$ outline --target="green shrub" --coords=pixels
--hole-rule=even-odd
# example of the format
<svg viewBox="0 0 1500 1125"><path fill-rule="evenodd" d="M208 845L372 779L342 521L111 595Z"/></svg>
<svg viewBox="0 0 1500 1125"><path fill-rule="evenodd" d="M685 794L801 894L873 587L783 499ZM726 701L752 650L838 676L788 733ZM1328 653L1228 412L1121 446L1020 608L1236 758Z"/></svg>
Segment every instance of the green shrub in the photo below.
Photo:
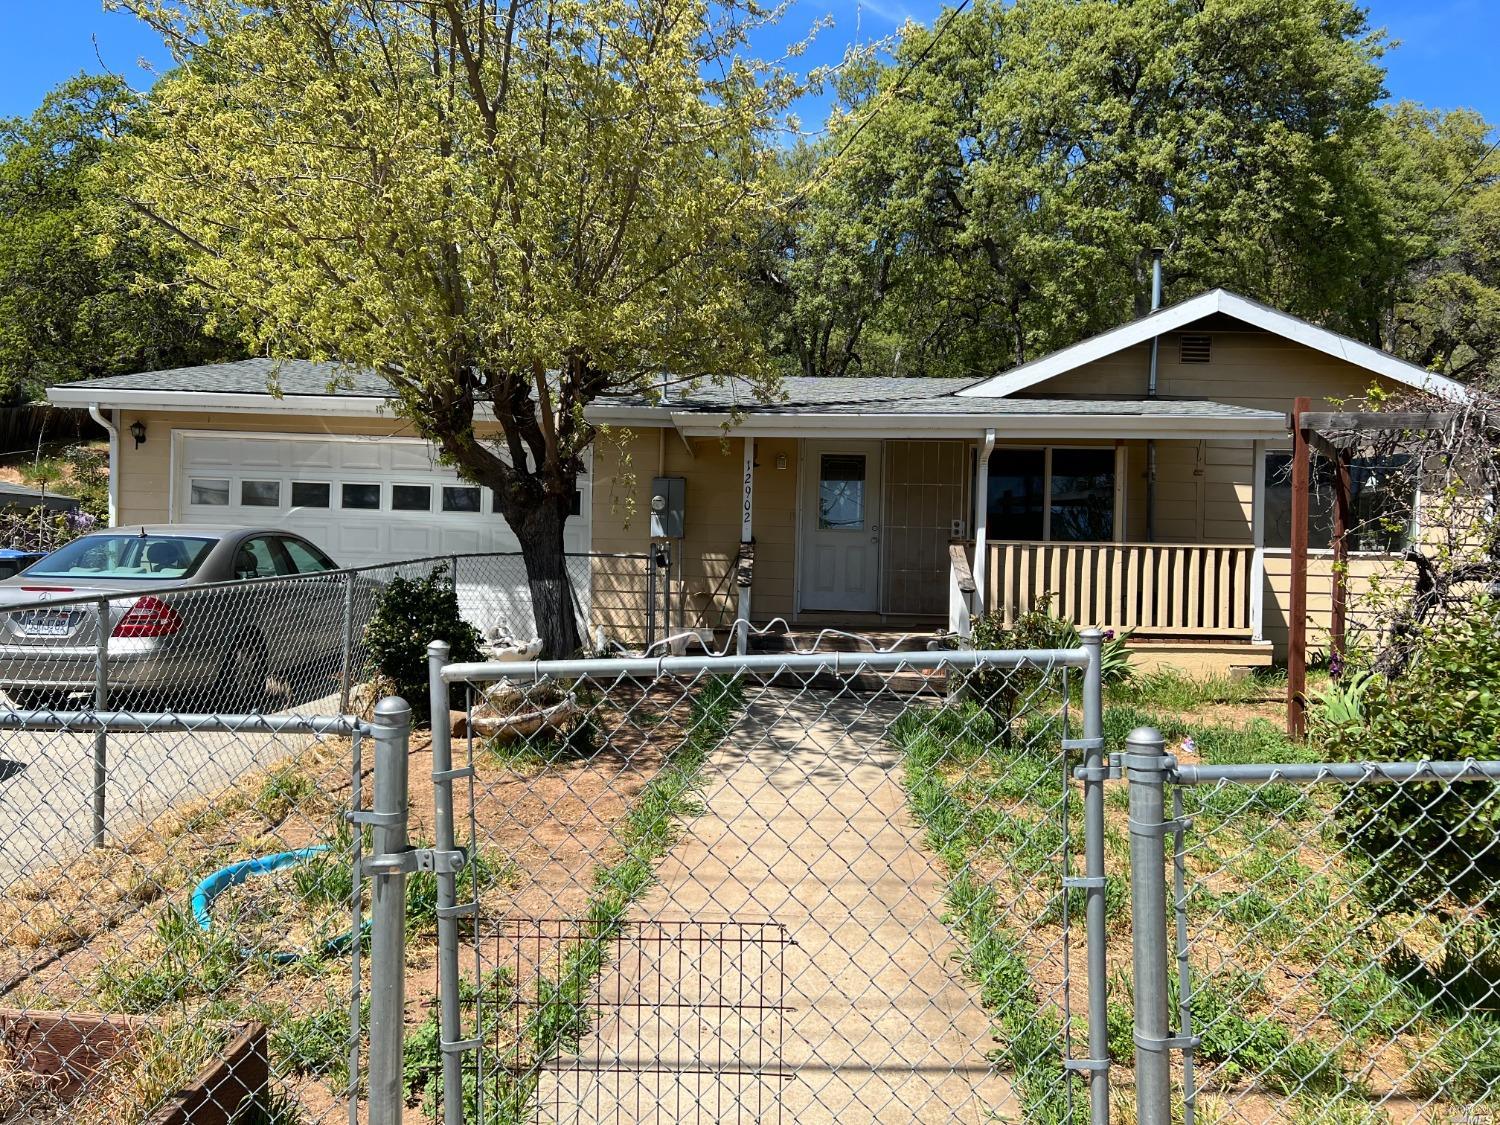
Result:
<svg viewBox="0 0 1500 1125"><path fill-rule="evenodd" d="M392 682L397 693L410 705L415 719L423 722L430 716L427 647L434 639L448 642L452 661L458 662L479 660L479 632L462 617L453 582L447 576L447 565L437 565L420 580L397 576L382 590L377 608L364 632L374 671Z"/></svg>
<svg viewBox="0 0 1500 1125"><path fill-rule="evenodd" d="M1338 819L1341 838L1370 864L1360 884L1380 912L1432 911L1447 915L1492 900L1500 888L1500 850L1493 845L1500 826L1500 787L1488 781L1448 785L1433 783L1355 787L1340 801ZM1348 761L1495 759L1500 741L1500 642L1495 633L1497 603L1482 598L1467 619L1450 621L1424 638L1411 664L1399 678L1367 684L1362 693L1363 722L1312 712L1312 733L1331 757Z"/></svg>
<svg viewBox="0 0 1500 1125"><path fill-rule="evenodd" d="M976 650L1042 650L1076 648L1081 643L1079 630L1070 622L1052 615L1048 596L1041 599L1033 610L1021 615L1007 628L1001 615L993 614L974 620L971 641ZM1020 702L1033 700L1049 674L1044 668L989 668L973 672L967 679L967 687L971 697L995 715L999 722L1003 744L1008 748L1015 741L1012 726ZM1103 647L1100 669L1105 682L1119 682L1131 676L1130 655L1126 646L1127 634L1108 635Z"/></svg>

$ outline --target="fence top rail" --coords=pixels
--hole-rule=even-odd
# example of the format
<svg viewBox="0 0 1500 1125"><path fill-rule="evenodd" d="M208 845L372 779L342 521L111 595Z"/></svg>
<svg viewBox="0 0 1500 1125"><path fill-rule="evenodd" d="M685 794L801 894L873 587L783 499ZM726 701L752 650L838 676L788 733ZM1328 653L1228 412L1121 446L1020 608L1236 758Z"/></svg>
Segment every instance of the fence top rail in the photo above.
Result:
<svg viewBox="0 0 1500 1125"><path fill-rule="evenodd" d="M1010 540L988 539L989 548L1016 547L1081 550L1118 549L1143 549L1185 551L1194 550L1254 550L1254 544L1246 542L1174 542L1115 541Z"/></svg>
<svg viewBox="0 0 1500 1125"><path fill-rule="evenodd" d="M968 669L978 667L1050 669L1087 667L1090 651L1082 647L1076 649L999 651L953 650L905 652L778 654L759 654L743 656L682 656L506 662L455 663L442 667L442 679L448 683L579 678L585 679L684 676L707 674L763 673L852 674L863 672L928 670L943 668Z"/></svg>
<svg viewBox="0 0 1500 1125"><path fill-rule="evenodd" d="M1206 765L1178 765L1171 769L1169 780L1179 785L1198 786L1226 783L1258 783L1279 782L1306 784L1337 782L1352 785L1375 784L1399 784L1424 781L1451 782L1500 780L1500 761L1470 759L1458 761L1375 762Z"/></svg>
<svg viewBox="0 0 1500 1125"><path fill-rule="evenodd" d="M232 589L267 587L277 584L313 584L413 566L445 564L456 560L481 559L499 559L521 561L524 557L518 552L469 552L427 556L304 574L280 575L202 583L173 579L135 587L48 598L44 604L48 609L74 605L97 605L101 602L125 601L150 595L158 597L189 597ZM617 553L565 553L565 559L613 559L647 563L649 556ZM39 583L88 582L87 577L37 575L32 581ZM28 603L0 606L0 612L37 608L36 604Z"/></svg>
<svg viewBox="0 0 1500 1125"><path fill-rule="evenodd" d="M343 735L373 732L373 726L352 715L303 715L221 714L77 710L73 711L2 709L0 713L0 730L82 731L228 733Z"/></svg>

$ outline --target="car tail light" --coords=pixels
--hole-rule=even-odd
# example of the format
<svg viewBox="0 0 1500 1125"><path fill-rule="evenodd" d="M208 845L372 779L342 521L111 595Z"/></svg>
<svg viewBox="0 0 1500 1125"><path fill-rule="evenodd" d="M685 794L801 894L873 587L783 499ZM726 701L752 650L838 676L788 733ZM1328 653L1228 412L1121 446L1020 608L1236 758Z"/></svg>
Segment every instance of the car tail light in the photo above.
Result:
<svg viewBox="0 0 1500 1125"><path fill-rule="evenodd" d="M179 631L183 624L180 615L167 604L154 596L145 596L136 601L113 629L112 636L118 638L147 638L169 636Z"/></svg>
<svg viewBox="0 0 1500 1125"><path fill-rule="evenodd" d="M19 588L24 592L59 593L64 593L73 592L73 588L62 587L23 586Z"/></svg>

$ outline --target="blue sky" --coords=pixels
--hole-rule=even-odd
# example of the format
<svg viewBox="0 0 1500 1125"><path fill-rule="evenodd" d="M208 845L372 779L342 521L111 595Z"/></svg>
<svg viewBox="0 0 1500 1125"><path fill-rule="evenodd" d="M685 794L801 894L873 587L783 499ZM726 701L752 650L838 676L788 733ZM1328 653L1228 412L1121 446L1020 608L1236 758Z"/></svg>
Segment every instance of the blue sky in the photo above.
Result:
<svg viewBox="0 0 1500 1125"><path fill-rule="evenodd" d="M101 0L0 0L0 117L28 114L50 87L82 70L112 69L139 85L149 84L151 75L140 60L162 67L168 56L154 36L127 13L102 11ZM1372 22L1403 42L1386 57L1390 94L1445 109L1464 107L1476 109L1492 122L1500 123L1500 80L1494 62L1494 46L1500 42L1500 4L1493 0L1367 0ZM836 60L851 41L867 41L891 34L905 18L931 20L941 8L935 0L793 0L788 19L759 46L763 54L779 51L783 41L798 38L822 16L832 17L834 25L822 31L803 61L807 66ZM809 108L805 127L815 127L816 106Z"/></svg>

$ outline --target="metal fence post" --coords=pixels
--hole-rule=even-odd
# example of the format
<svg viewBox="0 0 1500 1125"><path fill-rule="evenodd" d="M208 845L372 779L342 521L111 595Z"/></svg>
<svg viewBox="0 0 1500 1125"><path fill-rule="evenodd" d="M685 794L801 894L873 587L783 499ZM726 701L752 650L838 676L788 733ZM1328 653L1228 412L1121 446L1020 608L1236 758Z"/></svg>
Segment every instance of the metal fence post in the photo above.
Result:
<svg viewBox="0 0 1500 1125"><path fill-rule="evenodd" d="M444 1125L464 1125L464 1100L462 1096L462 1043L458 964L459 918L464 912L457 905L457 872L443 864L436 867L440 1044L442 1068ZM460 776L471 776L472 769L454 770L452 762L452 736L448 685L442 680L442 669L449 661L450 645L436 640L428 646L431 725L432 779L434 786L434 848L439 853L456 853L452 782Z"/></svg>
<svg viewBox="0 0 1500 1125"><path fill-rule="evenodd" d="M1170 1050L1173 1045L1168 1026L1168 962L1164 836L1171 826L1165 822L1164 784L1173 759L1166 755L1163 736L1156 729L1141 727L1130 733L1123 761L1129 776L1129 839L1133 959L1135 1072L1138 1125L1171 1125L1170 1100Z"/></svg>
<svg viewBox="0 0 1500 1125"><path fill-rule="evenodd" d="M1109 1100L1108 995L1104 784L1106 772L1103 736L1102 671L1103 633L1097 629L1083 630L1080 641L1088 653L1082 692L1084 752L1083 769L1085 840L1086 933L1088 1000L1088 1076L1091 1122L1095 1125L1109 1125Z"/></svg>
<svg viewBox="0 0 1500 1125"><path fill-rule="evenodd" d="M372 724L375 752L372 812L368 819L373 827L373 853L363 868L373 879L371 920L368 1125L401 1125L404 1099L403 1082L405 934L408 798L408 747L411 713L405 700L388 696L376 705Z"/></svg>
<svg viewBox="0 0 1500 1125"><path fill-rule="evenodd" d="M656 587L657 583L655 550L653 546L648 549L646 565L647 572L646 579L647 588L646 593L646 649L650 648L656 640Z"/></svg>
<svg viewBox="0 0 1500 1125"><path fill-rule="evenodd" d="M104 848L106 840L106 806L108 771L107 732L102 724L95 733L93 747L94 783L92 797L92 843L95 848ZM94 705L96 713L102 714L108 711L108 644L111 630L108 599L100 599L97 605L96 667Z"/></svg>
<svg viewBox="0 0 1500 1125"><path fill-rule="evenodd" d="M346 571L344 577L340 698L339 707L341 714L348 714L350 707L352 684L352 677L354 597L354 584L355 576L352 571Z"/></svg>

